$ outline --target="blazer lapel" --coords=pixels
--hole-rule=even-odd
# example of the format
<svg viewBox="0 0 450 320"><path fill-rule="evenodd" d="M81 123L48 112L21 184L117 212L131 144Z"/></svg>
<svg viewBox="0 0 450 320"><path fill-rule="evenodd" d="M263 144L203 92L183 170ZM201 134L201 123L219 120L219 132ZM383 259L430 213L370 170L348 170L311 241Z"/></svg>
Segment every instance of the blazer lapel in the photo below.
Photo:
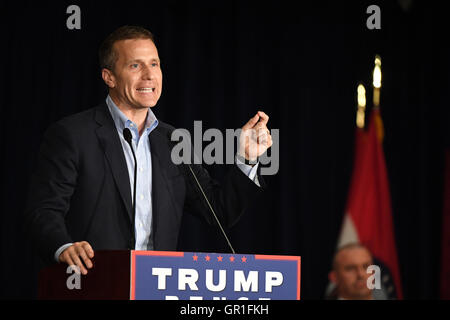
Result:
<svg viewBox="0 0 450 320"><path fill-rule="evenodd" d="M107 108L106 104L103 104L96 109L95 120L101 125L96 131L96 133L104 150L107 159L110 165L114 179L128 214L131 224L132 218L132 205L131 194L130 179L128 173L126 161L118 133L108 109Z"/></svg>

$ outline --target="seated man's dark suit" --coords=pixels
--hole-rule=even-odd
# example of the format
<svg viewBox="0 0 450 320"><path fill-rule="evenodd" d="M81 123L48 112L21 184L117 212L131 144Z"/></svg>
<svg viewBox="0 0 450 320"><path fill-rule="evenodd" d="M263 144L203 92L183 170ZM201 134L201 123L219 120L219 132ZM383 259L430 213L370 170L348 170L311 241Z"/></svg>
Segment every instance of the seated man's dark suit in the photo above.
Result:
<svg viewBox="0 0 450 320"><path fill-rule="evenodd" d="M39 155L37 169L31 180L30 193L27 208L27 230L41 257L47 262L54 262L54 254L62 245L79 241L88 241L94 250L115 249L133 249L135 241L133 233L131 188L124 154L118 133L106 104L104 103L96 107L60 120L49 128L45 134ZM174 165L171 159L171 149L170 134L175 129L159 120L159 125L149 134L152 160L152 192L153 220L152 225L153 249L158 250L176 250L180 226L183 212L187 211L204 217L210 224L214 223L210 213L185 165ZM228 226L232 226L238 219L249 202L262 190L233 164L230 168L222 185L218 185L201 165L192 165L214 209L221 220Z"/></svg>

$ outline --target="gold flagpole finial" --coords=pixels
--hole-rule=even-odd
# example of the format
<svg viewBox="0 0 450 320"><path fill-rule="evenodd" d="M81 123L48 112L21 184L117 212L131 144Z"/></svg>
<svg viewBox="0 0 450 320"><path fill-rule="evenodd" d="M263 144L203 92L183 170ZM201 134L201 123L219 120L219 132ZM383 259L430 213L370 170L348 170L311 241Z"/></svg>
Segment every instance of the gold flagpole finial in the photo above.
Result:
<svg viewBox="0 0 450 320"><path fill-rule="evenodd" d="M366 98L366 91L364 85L360 84L359 84L357 88L357 97L358 107L357 112L356 123L357 127L361 129L364 128L365 122L365 118Z"/></svg>
<svg viewBox="0 0 450 320"><path fill-rule="evenodd" d="M381 60L380 56L376 54L375 61L375 66L373 72L373 104L375 108L379 107L380 103L380 91L382 84Z"/></svg>

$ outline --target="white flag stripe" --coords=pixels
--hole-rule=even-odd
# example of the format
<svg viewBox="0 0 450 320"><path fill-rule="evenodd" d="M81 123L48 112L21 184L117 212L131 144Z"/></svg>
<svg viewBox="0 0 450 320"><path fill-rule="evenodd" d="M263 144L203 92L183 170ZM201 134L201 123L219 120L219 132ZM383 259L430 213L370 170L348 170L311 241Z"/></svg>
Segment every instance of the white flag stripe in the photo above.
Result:
<svg viewBox="0 0 450 320"><path fill-rule="evenodd" d="M353 222L350 214L347 212L345 215L342 227L339 238L338 243L337 249L338 249L345 245L352 243L359 243L359 239L357 231Z"/></svg>

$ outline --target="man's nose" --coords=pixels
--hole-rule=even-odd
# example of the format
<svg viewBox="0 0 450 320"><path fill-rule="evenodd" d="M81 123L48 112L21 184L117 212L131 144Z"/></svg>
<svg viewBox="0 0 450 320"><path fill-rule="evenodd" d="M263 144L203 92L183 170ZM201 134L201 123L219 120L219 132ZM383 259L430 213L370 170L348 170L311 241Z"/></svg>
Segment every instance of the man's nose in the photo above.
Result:
<svg viewBox="0 0 450 320"><path fill-rule="evenodd" d="M150 67L146 66L145 66L143 70L142 75L143 80L152 80L154 76L152 71Z"/></svg>
<svg viewBox="0 0 450 320"><path fill-rule="evenodd" d="M358 270L358 276L359 278L363 278L367 276L366 269L364 267L360 267L356 270Z"/></svg>

